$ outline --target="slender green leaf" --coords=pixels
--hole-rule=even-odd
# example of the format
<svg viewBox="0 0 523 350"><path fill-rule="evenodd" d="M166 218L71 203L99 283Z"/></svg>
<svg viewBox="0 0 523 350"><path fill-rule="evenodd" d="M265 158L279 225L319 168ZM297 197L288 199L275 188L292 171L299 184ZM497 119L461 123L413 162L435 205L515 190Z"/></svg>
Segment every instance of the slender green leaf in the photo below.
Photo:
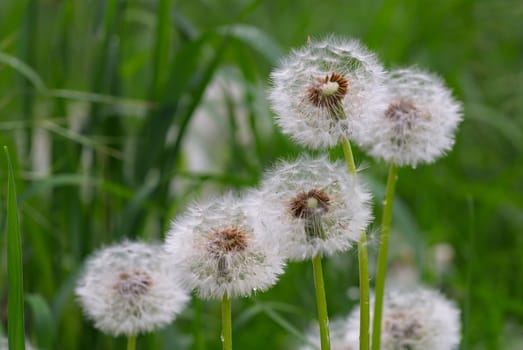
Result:
<svg viewBox="0 0 523 350"><path fill-rule="evenodd" d="M225 27L221 27L217 29L218 33L226 35L228 34L250 46L257 51L266 57L271 63L275 63L279 58L283 56L283 49L265 33L260 29L253 26L242 24L237 24Z"/></svg>
<svg viewBox="0 0 523 350"><path fill-rule="evenodd" d="M80 101L102 104L107 104L120 106L127 109L144 110L154 107L154 104L148 101L115 96L106 94L95 93L75 90L61 89L54 89L49 91L49 95L52 97Z"/></svg>
<svg viewBox="0 0 523 350"><path fill-rule="evenodd" d="M15 184L12 166L7 146L3 146L7 158L8 170L7 215L7 254L8 276L8 332L9 350L25 350L24 313L23 278L21 242Z"/></svg>
<svg viewBox="0 0 523 350"><path fill-rule="evenodd" d="M40 345L43 349L51 350L56 334L56 323L46 300L40 294L31 294L26 296L26 300L31 311L32 319Z"/></svg>
<svg viewBox="0 0 523 350"><path fill-rule="evenodd" d="M3 52L0 52L0 62L9 66L30 81L33 86L41 93L47 93L48 90L44 82L37 72L24 62L20 59L14 56L7 54Z"/></svg>
<svg viewBox="0 0 523 350"><path fill-rule="evenodd" d="M50 121L46 121L41 125L48 130L61 136L88 147L95 149L99 152L104 153L112 157L119 159L124 158L121 152L113 148L104 145L90 138L77 133L69 129L60 126Z"/></svg>
<svg viewBox="0 0 523 350"><path fill-rule="evenodd" d="M150 93L153 100L157 100L161 94L161 88L164 83L162 79L162 72L167 71L168 64L170 41L169 35L171 30L170 15L172 4L172 0L159 0L158 4L156 24L156 40L153 55L153 64L152 79Z"/></svg>
<svg viewBox="0 0 523 350"><path fill-rule="evenodd" d="M311 320L312 322L315 318L315 315L307 314L304 310L297 307L291 304L276 302L256 302L255 304L245 310L241 313L235 317L233 330L238 331L243 327L250 321L259 313L264 312L268 309L272 310L276 310L287 313L299 316L299 317Z"/></svg>
<svg viewBox="0 0 523 350"><path fill-rule="evenodd" d="M316 349L319 349L316 344L312 343L310 340L305 337L301 331L296 328L288 321L277 312L270 308L264 307L264 311L266 315L288 332L309 345Z"/></svg>
<svg viewBox="0 0 523 350"><path fill-rule="evenodd" d="M514 120L505 114L500 112L494 108L488 106L482 103L477 103L467 106L467 109L470 113L470 118L484 123L490 127L508 140L519 152L523 152L523 133L516 120Z"/></svg>

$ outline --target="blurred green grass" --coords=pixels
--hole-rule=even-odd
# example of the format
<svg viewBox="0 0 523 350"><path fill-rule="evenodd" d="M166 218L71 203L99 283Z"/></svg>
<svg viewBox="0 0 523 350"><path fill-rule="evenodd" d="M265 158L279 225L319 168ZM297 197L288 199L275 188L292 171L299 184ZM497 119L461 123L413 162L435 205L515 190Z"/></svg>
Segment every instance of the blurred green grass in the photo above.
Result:
<svg viewBox="0 0 523 350"><path fill-rule="evenodd" d="M25 349L24 313L23 266L22 260L21 237L19 222L17 200L13 170L9 154L8 148L4 146L5 155L7 160L8 174L7 215L7 264L8 294L10 297L8 300L8 310L11 310L8 315L8 342L12 348Z"/></svg>
<svg viewBox="0 0 523 350"><path fill-rule="evenodd" d="M303 45L308 35L320 37L329 33L357 37L378 53L388 68L414 64L442 75L465 105L465 117L452 152L434 165L400 170L392 234L398 242L391 258L400 264L411 251L423 282L439 287L462 307L464 323L463 349L516 349L523 336L523 29L523 4L518 0L367 1L245 1L6 0L0 2L0 144L10 147L20 205L26 303L26 330L33 343L42 349L120 349L125 345L122 339L114 340L98 332L82 316L71 292L84 258L96 248L125 237L160 240L170 219L193 199L210 192L256 185L262 171L280 157L290 158L301 152L271 124L265 94L270 68L293 47ZM233 303L235 348L243 349L288 348L299 341L277 321L280 315L298 330L306 329L315 312L312 276L309 264L291 264L278 285L268 292ZM219 303L203 302L200 313L191 308L170 328L138 339L138 348L219 348ZM356 254L352 252L326 261L327 292L331 317L346 315L355 301L347 297L348 288L357 284ZM376 195L376 215L379 215L386 167L357 153L358 162L369 165L365 173ZM435 272L431 248L442 241L451 245L455 253L452 267L442 276ZM7 282L5 250L6 237L0 235L0 319L5 327ZM7 165L0 160L0 210L6 213ZM6 231L6 216L0 215L1 233ZM192 336L200 331L201 341L190 345ZM198 153L199 149L209 151L208 159Z"/></svg>

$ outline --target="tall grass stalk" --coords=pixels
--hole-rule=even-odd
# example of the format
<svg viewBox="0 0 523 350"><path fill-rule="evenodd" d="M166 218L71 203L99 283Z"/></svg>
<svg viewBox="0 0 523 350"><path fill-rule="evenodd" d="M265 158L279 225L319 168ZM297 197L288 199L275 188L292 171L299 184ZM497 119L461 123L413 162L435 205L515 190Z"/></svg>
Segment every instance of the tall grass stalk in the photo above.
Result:
<svg viewBox="0 0 523 350"><path fill-rule="evenodd" d="M370 288L369 283L368 260L367 241L366 232L362 231L358 243L359 282L360 284L360 334L359 338L360 350L369 350L370 307ZM356 167L350 143L347 138L342 138L342 147L348 170L351 174L356 175Z"/></svg>
<svg viewBox="0 0 523 350"><path fill-rule="evenodd" d="M389 169L382 219L380 242L380 246L378 254L378 261L376 282L375 291L375 298L373 322L372 333L372 350L380 350L381 334L381 323L383 307L383 300L387 268L388 245L389 239L392 216L392 212L396 181L397 179L397 170L395 165L391 162Z"/></svg>
<svg viewBox="0 0 523 350"><path fill-rule="evenodd" d="M3 146L7 158L8 172L7 209L7 256L8 284L7 288L8 294L8 336L9 350L20 350L25 349L24 310L23 276L21 243L21 237L20 233L16 192L12 164L7 146Z"/></svg>
<svg viewBox="0 0 523 350"><path fill-rule="evenodd" d="M30 0L27 2L26 13L21 29L20 46L20 54L24 62L30 67L35 67L37 60L37 31L39 15L38 1ZM21 110L24 120L31 123L35 117L34 111L36 94L31 81L24 79L22 82L22 91L24 91L21 97ZM33 131L31 127L23 134L24 153L23 156L28 158L23 160L28 160L32 144Z"/></svg>
<svg viewBox="0 0 523 350"><path fill-rule="evenodd" d="M152 79L150 89L150 98L154 101L159 101L162 90L162 85L163 81L161 79L162 74L168 70L169 50L170 44L169 35L172 25L170 20L172 4L173 0L160 0L157 6L155 36L155 42L153 56Z"/></svg>

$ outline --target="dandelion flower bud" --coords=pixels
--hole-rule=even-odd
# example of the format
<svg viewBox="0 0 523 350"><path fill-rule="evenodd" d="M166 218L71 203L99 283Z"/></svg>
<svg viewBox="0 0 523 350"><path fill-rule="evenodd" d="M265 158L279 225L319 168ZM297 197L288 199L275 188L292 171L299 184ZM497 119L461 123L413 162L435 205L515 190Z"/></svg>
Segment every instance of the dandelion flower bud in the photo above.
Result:
<svg viewBox="0 0 523 350"><path fill-rule="evenodd" d="M382 322L381 349L386 350L406 349L417 350L457 350L460 340L460 318L459 311L454 304L437 291L424 288L418 288L411 291L392 290L385 295L384 302ZM356 309L349 317L349 323L347 335L347 341L357 342L359 331L359 309Z"/></svg>
<svg viewBox="0 0 523 350"><path fill-rule="evenodd" d="M197 291L200 297L207 299L216 298L222 298L225 294L229 297L246 296L257 290L266 290L276 283L278 275L283 272L283 260L278 254L276 247L261 234L255 231L250 218L245 210L243 201L231 194L199 204L191 206L186 213L174 221L166 239L166 248L170 256L171 262L179 268L182 273L182 277L186 284Z"/></svg>
<svg viewBox="0 0 523 350"><path fill-rule="evenodd" d="M88 259L84 273L76 288L76 294L86 316L94 321L95 327L106 333L116 336L124 334L128 336L150 331L168 324L174 319L176 314L180 313L188 299L187 292L181 288L176 273L167 262L162 246L135 242L124 242L124 243L101 249Z"/></svg>
<svg viewBox="0 0 523 350"><path fill-rule="evenodd" d="M384 71L374 55L355 40L346 40L329 37L323 40L310 42L307 46L292 52L271 74L272 84L269 93L269 99L276 116L278 125L299 144L313 148L323 148L337 145L341 137L350 137L370 115L381 113L386 107L383 101L383 84Z"/></svg>
<svg viewBox="0 0 523 350"><path fill-rule="evenodd" d="M455 100L440 78L434 75L415 69L402 69L391 72L387 80L389 95L388 107L383 113L374 118L370 118L365 128L360 129L361 133L355 136L355 140L374 157L383 159L387 162L401 166L408 165L414 167L420 163L431 163L451 149L454 143L454 133L459 123L462 119L461 104Z"/></svg>
<svg viewBox="0 0 523 350"><path fill-rule="evenodd" d="M366 228L371 218L370 200L371 196L354 175L348 173L345 165L339 162L333 164L325 158L313 159L303 157L294 162L282 162L266 175L258 192L252 198L251 207L257 214L257 226L273 235L275 241L279 241L282 255L289 259L297 261L310 259L318 254L328 254L349 249L359 238L362 230Z"/></svg>

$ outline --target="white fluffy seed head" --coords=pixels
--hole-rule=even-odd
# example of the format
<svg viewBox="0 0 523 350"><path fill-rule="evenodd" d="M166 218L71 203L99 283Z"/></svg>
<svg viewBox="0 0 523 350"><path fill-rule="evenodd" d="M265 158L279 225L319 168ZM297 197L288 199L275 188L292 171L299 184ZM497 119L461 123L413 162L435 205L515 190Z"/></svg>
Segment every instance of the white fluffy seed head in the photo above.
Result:
<svg viewBox="0 0 523 350"><path fill-rule="evenodd" d="M283 272L283 261L273 243L261 232L256 231L252 223L252 219L248 214L243 200L231 194L227 194L222 197L190 206L186 213L174 221L166 239L165 247L170 257L171 262L181 270L183 279L187 285L196 290L199 296L206 299L219 299L226 293L229 297L248 296L253 292L266 290L276 283L279 274Z"/></svg>
<svg viewBox="0 0 523 350"><path fill-rule="evenodd" d="M382 321L381 349L386 350L406 349L417 350L454 350L458 348L460 341L460 313L454 303L445 298L442 294L434 290L423 288L408 291L392 290L384 295L384 301ZM345 341L354 344L358 344L360 311L358 307L348 318L349 323ZM375 300L370 300L372 306Z"/></svg>
<svg viewBox="0 0 523 350"><path fill-rule="evenodd" d="M332 37L328 37L322 40L310 42L307 46L291 52L271 74L272 86L269 91L269 98L272 108L276 114L278 124L286 134L290 135L298 144L313 148L323 148L337 145L341 137L351 137L371 115L382 113L386 108L383 89L384 70L374 55L356 40L348 40Z"/></svg>
<svg viewBox="0 0 523 350"><path fill-rule="evenodd" d="M331 254L349 249L359 238L361 233L367 226L371 219L370 194L355 176L349 174L344 164L340 162L332 163L325 157L313 159L306 156L292 162L283 161L266 174L259 190L252 195L249 207L256 213L256 224L259 230L268 232L274 242L279 242L281 254L290 260L299 261L309 259L318 254Z"/></svg>
<svg viewBox="0 0 523 350"><path fill-rule="evenodd" d="M460 103L455 100L440 78L434 75L415 69L399 69L391 72L387 78L388 96L388 106L384 113L378 114L369 119L364 128L358 130L354 137L357 143L368 151L372 156L400 166L409 165L413 167L421 163L431 163L451 149L454 143L454 135L457 127L462 118L462 108Z"/></svg>
<svg viewBox="0 0 523 350"><path fill-rule="evenodd" d="M88 259L83 275L78 282L75 292L86 316L94 321L96 328L113 336L124 335L128 336L150 331L169 324L183 308L189 298L186 290L181 287L177 273L168 263L162 246L137 242L126 242L101 249Z"/></svg>

